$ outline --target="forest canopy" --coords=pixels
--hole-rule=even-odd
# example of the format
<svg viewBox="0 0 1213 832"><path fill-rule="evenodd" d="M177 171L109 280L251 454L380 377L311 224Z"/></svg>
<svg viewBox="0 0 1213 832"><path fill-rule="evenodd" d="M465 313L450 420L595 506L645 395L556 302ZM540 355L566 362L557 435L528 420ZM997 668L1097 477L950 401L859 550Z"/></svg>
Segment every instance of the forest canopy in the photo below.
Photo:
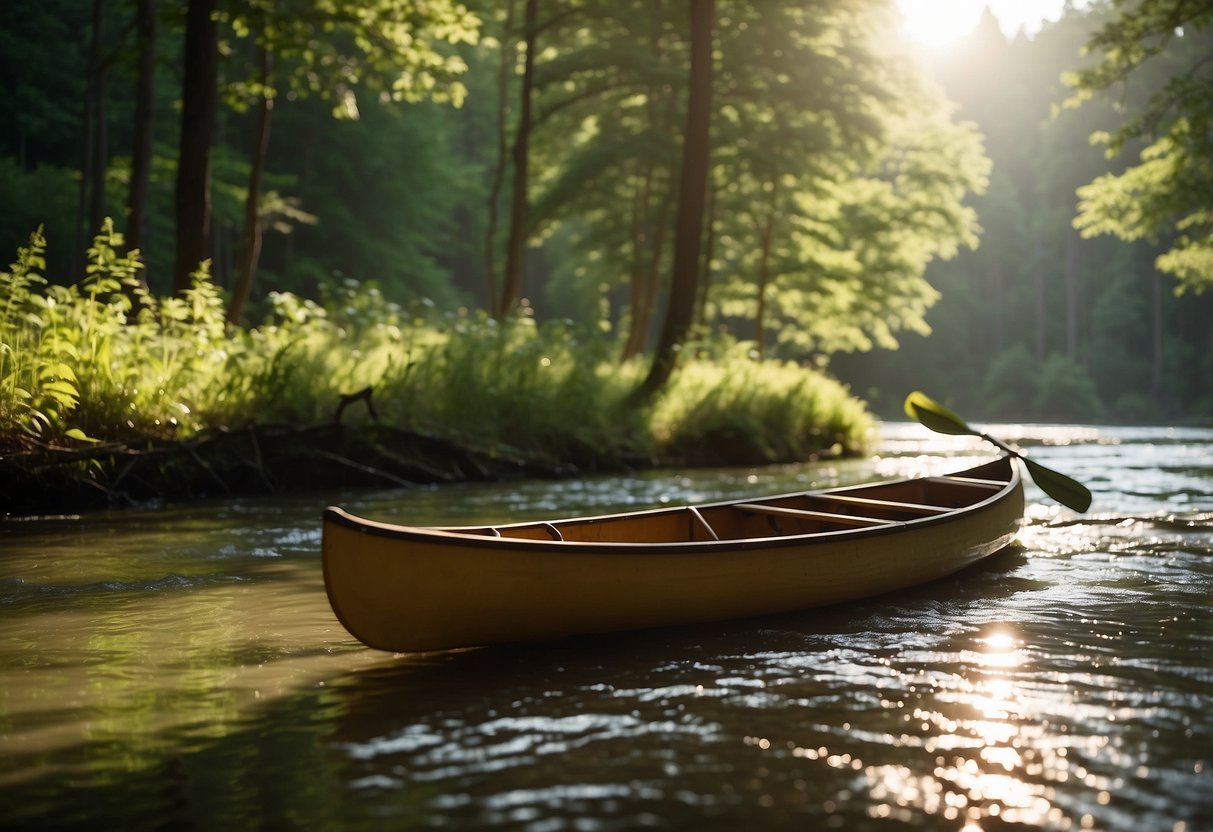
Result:
<svg viewBox="0 0 1213 832"><path fill-rule="evenodd" d="M1208 84L1209 12L1189 2L1094 3L1075 9L1033 37L1005 38L990 14L959 49L925 60L903 39L895 5L885 0L625 2L536 0L460 4L451 0L192 0L184 5L141 0L14 0L0 9L0 74L9 93L0 103L0 244L14 251L44 226L50 280L69 284L84 275L84 252L108 216L125 232L151 296L182 294L205 259L233 326L273 317L275 292L321 301L352 281L401 304L423 301L440 310L481 309L491 318L568 319L608 342L615 361L645 360L688 342L707 354L740 342L754 357L828 368L879 406L900 400L907 376L981 415L1048 418L1208 416L1213 357L1208 293L1175 300L1171 287L1202 288L1208 273ZM696 95L707 111L701 170L686 171ZM693 58L697 36L709 49L697 66ZM1122 155L1107 159L1092 134Z"/></svg>

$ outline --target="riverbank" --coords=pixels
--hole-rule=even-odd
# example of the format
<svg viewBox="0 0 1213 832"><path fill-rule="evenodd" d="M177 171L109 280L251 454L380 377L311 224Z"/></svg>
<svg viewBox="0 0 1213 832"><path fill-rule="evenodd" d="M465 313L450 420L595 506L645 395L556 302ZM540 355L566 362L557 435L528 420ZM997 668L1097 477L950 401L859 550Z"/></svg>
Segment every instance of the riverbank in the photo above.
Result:
<svg viewBox="0 0 1213 832"><path fill-rule="evenodd" d="M632 397L647 368L642 360L619 362L619 345L610 333L518 315L501 322L470 310L441 311L423 301L407 308L386 300L375 287L350 283L328 286L318 302L288 293L271 293L263 323L248 329L227 324L221 292L202 269L190 290L178 297L154 297L136 281L139 262L120 254L121 236L109 229L94 241L87 278L76 286L49 285L39 273L44 242L37 234L0 277L0 429L0 513L32 514L297 490L584 474L660 466L770 464L863 451L872 422L864 404L823 372L788 362L756 360L746 344L724 340L686 346L672 380L655 398L639 403Z"/></svg>
<svg viewBox="0 0 1213 832"><path fill-rule="evenodd" d="M584 445L569 453L574 441L559 442L567 451L561 457L499 442L486 446L461 443L450 438L374 423L351 426L338 422L299 427L282 424L250 425L241 429L221 427L201 431L186 439L101 442L71 448L25 440L18 449L0 453L0 516L24 516L82 510L157 505L200 499L358 488L407 488L432 484L536 478L564 478L666 467L702 467L712 465L764 464L849 455L859 450L836 441L819 450L790 456L770 456L770 449L756 447L752 437L731 436L727 430L692 444L684 439L660 457L619 447L607 449Z"/></svg>

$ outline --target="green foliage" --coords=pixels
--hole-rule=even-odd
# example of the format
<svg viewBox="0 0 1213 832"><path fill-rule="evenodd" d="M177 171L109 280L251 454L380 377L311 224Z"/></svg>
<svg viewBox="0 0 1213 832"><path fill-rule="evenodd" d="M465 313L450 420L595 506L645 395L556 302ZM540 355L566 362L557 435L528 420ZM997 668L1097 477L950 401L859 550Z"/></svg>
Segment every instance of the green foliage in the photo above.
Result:
<svg viewBox="0 0 1213 832"><path fill-rule="evenodd" d="M715 360L691 359L681 363L668 389L654 406L653 429L661 455L717 464L763 461L773 462L803 459L814 453L840 453L866 447L871 424L864 407L844 386L819 372L789 362L753 360L751 343L740 343Z"/></svg>
<svg viewBox="0 0 1213 832"><path fill-rule="evenodd" d="M900 351L831 358L831 370L870 397L880 413L893 416L909 382L946 393L958 409L991 420L1059 418L1203 422L1213 416L1207 395L1213 354L1208 336L1213 323L1213 292L1179 298L1158 288L1170 275L1159 275L1157 260L1179 237L1151 220L1183 206L1175 194L1213 193L1203 173L1180 165L1196 158L1187 150L1175 157L1161 145L1147 153L1149 166L1139 171L1105 155L1103 146L1090 144L1091 134L1142 114L1154 92L1164 88L1179 59L1209 45L1208 29L1176 38L1122 90L1094 91L1081 109L1060 106L1069 94L1059 76L1083 62L1080 49L1115 16L1109 4L1074 8L1032 38L1005 39L988 13L979 30L936 64L937 79L960 106L959 117L977 122L993 164L988 193L973 202L983 228L979 250L960 252L952 262L933 261L925 274L942 299L923 318L933 331L929 338L906 337ZM1072 225L1077 188L1081 197L1102 200L1100 223L1122 222L1136 234L1134 240L1079 235ZM1041 391L1046 364L1054 353L1071 356L1084 373L1052 363L1050 387L1069 392ZM1135 185L1147 173L1160 185L1180 187L1180 192ZM1125 144L1125 155L1156 143L1152 138ZM1099 192L1081 186L1096 180L1115 184ZM1091 397L1083 373L1094 385L1098 403Z"/></svg>
<svg viewBox="0 0 1213 832"><path fill-rule="evenodd" d="M227 356L220 294L203 268L195 277L194 286L181 297L156 299L136 279L141 265L136 256L119 253L124 241L108 219L88 251L85 279L73 286L48 285L36 270L44 266L45 239L37 232L9 271L0 275L7 296L2 324L4 364L0 412L25 435L48 441L99 436L112 439L151 435L170 435L199 428L195 403L207 400L209 387L223 367Z"/></svg>
<svg viewBox="0 0 1213 832"><path fill-rule="evenodd" d="M1111 233L1125 240L1169 239L1170 249L1156 259L1157 268L1178 278L1178 290L1190 289L1199 292L1213 285L1213 211L1208 194L1213 193L1213 169L1208 161L1213 143L1213 101L1208 93L1213 74L1213 6L1187 0L1145 0L1131 5L1115 0L1116 16L1095 32L1085 47L1099 56L1098 62L1067 77L1077 91L1069 103L1080 104L1103 90L1127 88L1130 82L1148 79L1149 97L1112 132L1098 131L1092 138L1108 145L1112 156L1136 139L1145 139L1149 144L1140 154L1140 162L1124 171L1104 174L1079 190L1079 214L1075 224L1087 236Z"/></svg>
<svg viewBox="0 0 1213 832"><path fill-rule="evenodd" d="M1060 354L1051 354L1037 371L1038 375L1037 391L1033 404L1035 412L1040 418L1056 421L1068 421L1077 419L1097 417L1101 411L1101 404L1094 384L1084 367L1076 361Z"/></svg>
<svg viewBox="0 0 1213 832"><path fill-rule="evenodd" d="M72 171L46 164L27 169L11 158L0 157L0 234L0 250L12 251L28 238L30 228L45 227L45 233L55 239L70 238L73 230L71 222L76 206L78 185Z"/></svg>
<svg viewBox="0 0 1213 832"><path fill-rule="evenodd" d="M1017 344L997 354L985 374L981 390L981 406L975 411L992 419L1005 418L1011 414L1023 417L1032 415L1026 403L1035 402L1038 393L1040 369L1039 364L1023 344Z"/></svg>
<svg viewBox="0 0 1213 832"><path fill-rule="evenodd" d="M0 441L137 440L145 438L183 438L205 429L261 423L312 424L330 420L342 396L370 386L379 418L387 422L501 452L589 466L636 455L687 454L690 445L751 427L761 444L751 459L799 459L824 449L853 449L864 443L864 408L836 383L792 365L759 364L734 354L691 363L654 411L635 409L627 403L643 368L614 364L616 345L599 333L558 319L538 326L528 314L498 322L479 312L444 312L425 300L406 308L388 299L377 286L346 279L325 284L320 303L288 292L271 293L269 314L261 325L248 331L226 326L223 298L204 263L182 297L156 298L140 285L137 256L122 253L123 239L108 220L89 248L85 278L74 286L48 286L42 274L46 241L38 231L0 281L0 418L12 429L0 432ZM371 417L360 407L344 416L351 424Z"/></svg>
<svg viewBox="0 0 1213 832"><path fill-rule="evenodd" d="M231 5L230 28L236 39L250 38L277 58L284 92L292 99L314 94L331 103L336 118L359 118L358 88L387 100L415 102L428 99L461 103L467 91L457 79L467 69L462 57L444 45L476 42L479 21L464 5L448 0L356 0L242 0ZM278 91L257 81L239 80L230 85L231 102L238 105L256 97L277 97Z"/></svg>

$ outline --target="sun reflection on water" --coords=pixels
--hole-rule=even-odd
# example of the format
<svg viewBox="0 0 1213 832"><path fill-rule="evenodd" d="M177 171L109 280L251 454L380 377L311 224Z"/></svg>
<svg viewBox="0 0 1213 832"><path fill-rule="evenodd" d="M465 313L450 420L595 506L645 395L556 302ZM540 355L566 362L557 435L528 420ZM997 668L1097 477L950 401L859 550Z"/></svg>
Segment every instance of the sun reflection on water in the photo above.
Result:
<svg viewBox="0 0 1213 832"><path fill-rule="evenodd" d="M1028 712L1040 705L1039 690L1025 701L1018 682L1027 670L1028 654L1022 637L1010 626L997 626L980 633L969 646L956 652L960 671L933 680L937 693L931 708L915 707L908 721L919 726L924 735L923 750L936 756L929 775L903 765L875 765L864 769L873 802L871 815L911 821L918 813L964 823L963 830L978 832L990 825L1022 824L1026 826L1064 829L1082 826L1056 804L1053 783L1067 780L1066 748L1036 748L1044 734L1039 715Z"/></svg>

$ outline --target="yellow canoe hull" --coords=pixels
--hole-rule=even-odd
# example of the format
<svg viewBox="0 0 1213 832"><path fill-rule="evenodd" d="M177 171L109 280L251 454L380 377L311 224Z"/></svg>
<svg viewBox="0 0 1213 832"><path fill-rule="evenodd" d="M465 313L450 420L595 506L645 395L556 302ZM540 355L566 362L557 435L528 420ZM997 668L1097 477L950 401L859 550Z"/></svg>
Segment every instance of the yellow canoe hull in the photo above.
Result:
<svg viewBox="0 0 1213 832"><path fill-rule="evenodd" d="M942 578L998 552L1013 540L1023 519L1024 501L1018 465L1006 458L948 477L898 481L805 494L602 517L460 529L433 529L372 522L331 507L324 512L323 563L326 589L335 614L352 635L371 647L400 653L541 640L777 614L866 598Z"/></svg>

